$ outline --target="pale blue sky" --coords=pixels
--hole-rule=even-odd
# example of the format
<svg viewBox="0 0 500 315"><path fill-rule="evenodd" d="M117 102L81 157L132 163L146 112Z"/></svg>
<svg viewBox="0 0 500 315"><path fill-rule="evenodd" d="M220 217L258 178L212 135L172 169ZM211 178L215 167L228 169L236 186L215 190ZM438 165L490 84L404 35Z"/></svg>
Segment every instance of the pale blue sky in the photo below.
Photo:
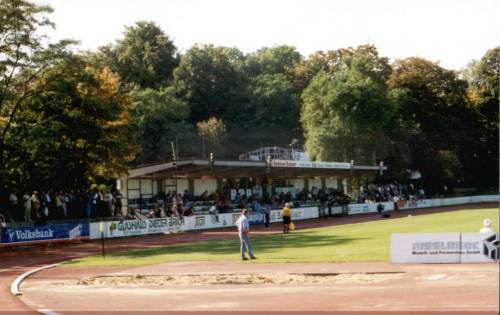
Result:
<svg viewBox="0 0 500 315"><path fill-rule="evenodd" d="M294 45L305 57L316 50L331 50L368 43L376 45L382 54L391 58L418 56L441 62L442 67L458 69L464 66L472 59L478 59L489 49L500 45L500 0L36 0L37 3L49 4L56 10L51 19L57 24L57 29L49 33L52 39L72 38L81 41L81 48L93 50L102 45L113 42L123 35L124 26L140 20L153 20L173 39L180 50L184 51L196 43L209 43L226 46L237 47L247 53L263 47L284 44Z"/></svg>

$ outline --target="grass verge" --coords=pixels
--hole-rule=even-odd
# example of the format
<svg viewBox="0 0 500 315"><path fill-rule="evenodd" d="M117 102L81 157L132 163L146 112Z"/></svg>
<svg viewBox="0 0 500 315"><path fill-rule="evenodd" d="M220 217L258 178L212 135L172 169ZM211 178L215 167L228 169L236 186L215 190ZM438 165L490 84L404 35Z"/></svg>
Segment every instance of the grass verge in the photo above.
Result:
<svg viewBox="0 0 500 315"><path fill-rule="evenodd" d="M490 209L471 209L410 217L320 228L300 230L300 222L297 222L299 230L287 235L280 234L252 237L252 246L255 254L258 258L257 263L318 262L349 262L388 261L390 254L390 234L395 233L461 232L478 232L485 218L493 219L495 231L499 231L499 209ZM239 242L235 232L235 238L231 240L198 242L185 244L128 251L108 254L104 260L101 256L91 256L66 262L64 266L130 266L147 265L180 261L239 261Z"/></svg>

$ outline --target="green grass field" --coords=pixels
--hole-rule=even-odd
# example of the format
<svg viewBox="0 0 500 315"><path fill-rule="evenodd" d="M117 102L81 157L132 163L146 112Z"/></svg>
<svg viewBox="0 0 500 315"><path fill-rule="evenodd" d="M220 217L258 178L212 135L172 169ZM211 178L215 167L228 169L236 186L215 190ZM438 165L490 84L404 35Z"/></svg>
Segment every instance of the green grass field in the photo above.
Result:
<svg viewBox="0 0 500 315"><path fill-rule="evenodd" d="M253 237L252 242L253 250L258 259L251 262L262 263L305 262L345 262L388 261L390 254L390 234L395 233L455 232L477 232L482 226L482 221L486 218L492 219L494 223L494 228L497 232L499 228L499 210L494 208L456 211L386 220L304 230L300 230L300 221L296 222L299 229L288 235L281 234ZM110 254L104 259L100 256L95 256L69 261L64 265L69 266L120 265L144 265L180 261L239 261L239 241L236 236L233 240L199 242L151 249L137 250Z"/></svg>

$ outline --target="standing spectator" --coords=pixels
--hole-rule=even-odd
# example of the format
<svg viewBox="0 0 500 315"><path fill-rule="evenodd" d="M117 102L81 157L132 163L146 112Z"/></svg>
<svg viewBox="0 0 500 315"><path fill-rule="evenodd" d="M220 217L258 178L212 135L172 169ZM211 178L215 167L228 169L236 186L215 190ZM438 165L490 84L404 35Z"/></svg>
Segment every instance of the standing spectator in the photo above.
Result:
<svg viewBox="0 0 500 315"><path fill-rule="evenodd" d="M270 219L271 205L268 203L267 202L264 206L263 211L264 209L264 222L265 228L269 228L270 223Z"/></svg>
<svg viewBox="0 0 500 315"><path fill-rule="evenodd" d="M250 232L249 226L249 222L247 217L248 213L248 209L244 209L240 217L236 222L236 225L238 230L238 234L240 241L240 252L242 260L248 260L245 255L245 251L247 251L251 259L256 259L252 252L250 240L249 236Z"/></svg>
<svg viewBox="0 0 500 315"><path fill-rule="evenodd" d="M116 189L114 196L115 206L114 217L119 216L121 215L122 207L122 195L119 189Z"/></svg>
<svg viewBox="0 0 500 315"><path fill-rule="evenodd" d="M484 234L491 234L496 232L492 229L492 221L489 219L485 219L483 222L483 226L480 230L479 233Z"/></svg>
<svg viewBox="0 0 500 315"><path fill-rule="evenodd" d="M262 207L259 202L255 199L254 199L251 206L252 212L259 213L261 212Z"/></svg>
<svg viewBox="0 0 500 315"><path fill-rule="evenodd" d="M87 217L90 218L91 216L92 200L90 192L86 191L83 194L82 198L84 209L84 211Z"/></svg>
<svg viewBox="0 0 500 315"><path fill-rule="evenodd" d="M33 208L35 220L34 226L43 226L47 224L47 217L45 211L45 210L42 206L42 205L40 201L37 201L33 203Z"/></svg>
<svg viewBox="0 0 500 315"><path fill-rule="evenodd" d="M103 198L106 204L105 209L105 216L114 216L113 205L113 196L110 191L106 191L104 192L104 196Z"/></svg>
<svg viewBox="0 0 500 315"><path fill-rule="evenodd" d="M67 216L67 215L66 196L64 195L62 191L59 191L55 198L56 202L56 207L58 215L58 216L62 214L62 215L65 219Z"/></svg>
<svg viewBox="0 0 500 315"><path fill-rule="evenodd" d="M214 205L212 205L209 210L209 214L214 215L215 217L215 221L218 223L219 222L218 211L217 207Z"/></svg>
<svg viewBox="0 0 500 315"><path fill-rule="evenodd" d="M7 211L8 217L11 218L17 213L18 207L18 198L15 192L14 191L10 193L9 198L9 205Z"/></svg>
<svg viewBox="0 0 500 315"><path fill-rule="evenodd" d="M4 229L6 229L7 225L5 217L1 214L0 215L0 244L3 240Z"/></svg>
<svg viewBox="0 0 500 315"><path fill-rule="evenodd" d="M24 194L23 197L24 215L24 221L30 222L31 220L31 213L32 205L30 197L28 194Z"/></svg>
<svg viewBox="0 0 500 315"><path fill-rule="evenodd" d="M425 193L423 188L421 187L418 192L419 194L419 199L425 199Z"/></svg>
<svg viewBox="0 0 500 315"><path fill-rule="evenodd" d="M41 208L43 212L45 218L47 218L49 215L50 214L49 210L50 204L51 206L52 199L49 193L50 192L42 192L41 198L40 200L41 204Z"/></svg>
<svg viewBox="0 0 500 315"><path fill-rule="evenodd" d="M283 226L283 230L284 234L288 234L289 232L290 225L292 221L291 220L291 211L290 206L292 206L288 203L287 202L282 210Z"/></svg>
<svg viewBox="0 0 500 315"><path fill-rule="evenodd" d="M39 200L38 192L35 190L34 190L30 198L31 206L31 211L30 218L31 218L35 217L36 219L35 203L40 203L40 198Z"/></svg>
<svg viewBox="0 0 500 315"><path fill-rule="evenodd" d="M91 195L91 216L96 216L97 211L99 203L100 203L100 195L97 189L94 189Z"/></svg>

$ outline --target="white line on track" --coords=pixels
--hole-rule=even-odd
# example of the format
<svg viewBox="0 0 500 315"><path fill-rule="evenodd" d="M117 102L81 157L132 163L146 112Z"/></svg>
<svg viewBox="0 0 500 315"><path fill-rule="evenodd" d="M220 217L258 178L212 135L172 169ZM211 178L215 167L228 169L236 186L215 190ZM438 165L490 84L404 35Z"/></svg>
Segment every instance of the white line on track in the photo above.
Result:
<svg viewBox="0 0 500 315"><path fill-rule="evenodd" d="M22 295L22 294L19 289L20 289L20 285L22 281L23 281L29 276L40 271L54 267L60 264L58 263L56 264L47 265L37 268L36 268L24 273L19 276L11 283L10 290L13 295L17 296Z"/></svg>
<svg viewBox="0 0 500 315"><path fill-rule="evenodd" d="M45 315L61 315L63 314L47 309L39 309L37 310L40 314L41 313Z"/></svg>

